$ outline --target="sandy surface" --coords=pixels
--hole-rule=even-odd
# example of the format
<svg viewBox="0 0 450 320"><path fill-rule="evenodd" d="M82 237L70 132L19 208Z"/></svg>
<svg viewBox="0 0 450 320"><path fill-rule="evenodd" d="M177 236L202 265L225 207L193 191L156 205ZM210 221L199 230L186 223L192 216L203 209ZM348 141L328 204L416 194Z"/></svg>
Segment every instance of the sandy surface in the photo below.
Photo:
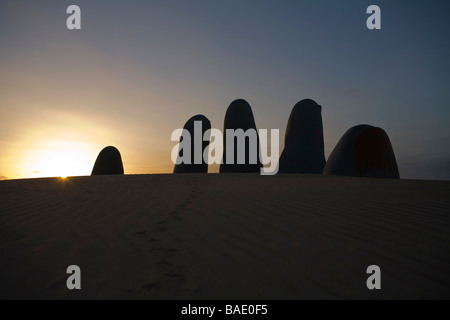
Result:
<svg viewBox="0 0 450 320"><path fill-rule="evenodd" d="M334 298L450 298L450 182L352 178L294 175L263 176L242 174L210 175L168 175L108 176L0 181L0 298L129 299L276 299ZM73 264L80 266L82 273L82 291L69 291L66 287L66 268ZM382 272L382 290L368 291L366 268L374 264L379 265Z"/></svg>

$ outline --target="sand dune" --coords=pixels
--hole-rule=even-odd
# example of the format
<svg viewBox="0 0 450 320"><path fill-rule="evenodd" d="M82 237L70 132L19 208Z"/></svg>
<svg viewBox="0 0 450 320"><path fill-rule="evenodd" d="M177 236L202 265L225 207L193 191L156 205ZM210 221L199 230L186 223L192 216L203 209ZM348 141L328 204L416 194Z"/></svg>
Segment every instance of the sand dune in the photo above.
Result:
<svg viewBox="0 0 450 320"><path fill-rule="evenodd" d="M450 182L377 179L298 175L261 176L250 174L185 174L178 175L103 176L0 181L0 298L87 299L115 298L120 299L280 299L325 298L450 298ZM73 264L80 266L82 273L82 291L69 291L66 287L66 268ZM368 291L366 268L374 263L382 269L382 291Z"/></svg>

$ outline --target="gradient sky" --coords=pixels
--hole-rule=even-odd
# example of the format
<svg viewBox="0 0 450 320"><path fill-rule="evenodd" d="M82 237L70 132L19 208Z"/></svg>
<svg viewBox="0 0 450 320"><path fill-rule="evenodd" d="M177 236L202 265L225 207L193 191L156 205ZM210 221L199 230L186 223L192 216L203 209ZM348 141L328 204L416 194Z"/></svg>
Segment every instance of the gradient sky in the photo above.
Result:
<svg viewBox="0 0 450 320"><path fill-rule="evenodd" d="M328 1L274 0L211 0L119 1L107 0L39 1L1 0L0 8L0 179L9 179L65 175L89 175L99 151L105 146L114 145L121 151L126 174L173 172L170 152L176 143L170 140L172 131L183 126L187 119L200 112L210 119L213 127L223 130L223 120L227 107L234 99L244 98L251 104L258 128L280 129L280 153L283 146L285 129L291 109L301 99L312 98L322 105L326 157L330 154L340 137L352 126L365 123L383 128L390 135L402 178L450 179L450 59L449 24L450 0L395 1L333 0ZM372 4L380 5L382 13L382 30L369 31L366 27L366 8ZM81 7L81 30L68 30L66 9L71 3Z"/></svg>

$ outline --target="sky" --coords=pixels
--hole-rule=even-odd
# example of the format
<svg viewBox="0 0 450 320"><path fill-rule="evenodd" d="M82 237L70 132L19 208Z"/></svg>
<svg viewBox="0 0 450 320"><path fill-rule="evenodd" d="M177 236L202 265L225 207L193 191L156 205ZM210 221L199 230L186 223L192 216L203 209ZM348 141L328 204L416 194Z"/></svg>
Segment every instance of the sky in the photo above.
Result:
<svg viewBox="0 0 450 320"><path fill-rule="evenodd" d="M99 0L43 1L1 0L0 6L0 179L15 179L52 176L89 175L98 154L105 146L113 145L121 151L126 174L169 173L173 171L171 134L193 115L203 114L210 119L212 127L222 130L226 109L234 99L245 98L252 107L258 129L280 129L280 153L282 152L286 125L292 108L301 99L311 98L322 106L326 158L345 132L354 125L369 124L383 128L389 136L395 152L401 177L407 179L450 179L450 44L448 40L450 1L314 0L167 0L129 1ZM366 8L373 3L381 7L381 30L368 30ZM81 30L68 30L66 8L73 3L81 8ZM217 172L217 166L210 166L210 172Z"/></svg>

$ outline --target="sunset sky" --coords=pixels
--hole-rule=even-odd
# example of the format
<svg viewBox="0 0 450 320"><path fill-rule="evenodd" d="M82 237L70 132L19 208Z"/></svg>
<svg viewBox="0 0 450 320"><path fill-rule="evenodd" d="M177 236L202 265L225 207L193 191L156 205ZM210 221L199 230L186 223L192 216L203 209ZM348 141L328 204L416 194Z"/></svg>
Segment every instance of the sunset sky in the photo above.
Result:
<svg viewBox="0 0 450 320"><path fill-rule="evenodd" d="M280 154L283 147L285 129L290 112L295 103L305 98L313 99L322 106L326 158L339 140L351 126L365 123L383 128L391 139L402 178L435 179L450 179L450 43L448 39L450 0L424 1L302 0L173 0L125 1L103 0L41 1L1 0L0 5L0 179L9 179L90 174L97 155L104 146L113 145L121 151L126 174L172 173L171 151L176 143L170 140L172 131L181 127L194 114L203 114L211 120L212 127L222 129L226 108L234 99L243 98L251 104L258 129L280 129ZM380 5L382 14L382 29L370 31L366 26L366 8L372 4ZM81 7L81 30L68 30L66 9L71 3Z"/></svg>

